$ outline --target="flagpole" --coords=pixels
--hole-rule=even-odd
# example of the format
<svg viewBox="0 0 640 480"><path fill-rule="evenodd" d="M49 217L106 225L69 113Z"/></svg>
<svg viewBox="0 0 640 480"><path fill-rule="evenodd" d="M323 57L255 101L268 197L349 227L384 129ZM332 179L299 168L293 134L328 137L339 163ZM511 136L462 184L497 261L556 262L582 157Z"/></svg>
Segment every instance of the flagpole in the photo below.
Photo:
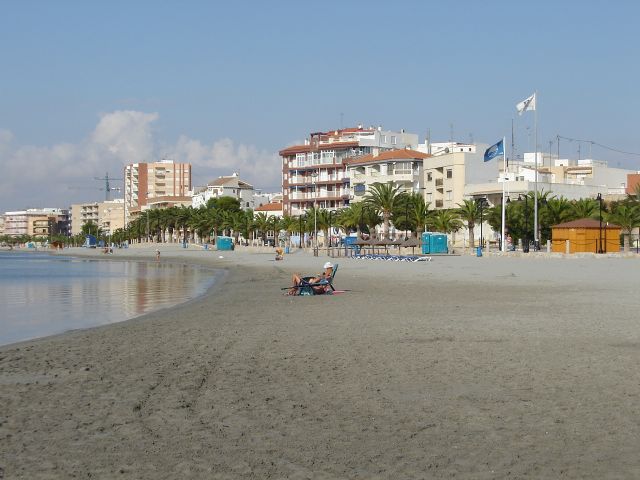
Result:
<svg viewBox="0 0 640 480"><path fill-rule="evenodd" d="M535 133L534 135L535 141L534 156L535 154L534 163L535 172L534 191L534 252L539 248L538 221L538 172L537 141L538 137L537 124L537 118L538 104L537 91L534 91L534 129Z"/></svg>
<svg viewBox="0 0 640 480"><path fill-rule="evenodd" d="M502 194L501 219L501 251L504 252L506 251L505 244L505 195L506 173L506 139L507 138L503 137L503 171Z"/></svg>

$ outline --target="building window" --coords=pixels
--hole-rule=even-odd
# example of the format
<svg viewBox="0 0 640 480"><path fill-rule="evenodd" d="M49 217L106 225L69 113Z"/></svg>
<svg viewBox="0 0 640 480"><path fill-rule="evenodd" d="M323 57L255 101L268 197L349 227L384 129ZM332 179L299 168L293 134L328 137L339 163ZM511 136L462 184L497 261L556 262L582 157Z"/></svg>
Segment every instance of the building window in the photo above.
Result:
<svg viewBox="0 0 640 480"><path fill-rule="evenodd" d="M448 179L452 178L453 174L452 169L447 169L446 174L446 176Z"/></svg>
<svg viewBox="0 0 640 480"><path fill-rule="evenodd" d="M381 135L381 143L386 143L386 135Z"/></svg>
<svg viewBox="0 0 640 480"><path fill-rule="evenodd" d="M432 202L432 200L433 194L429 192L429 193L426 194L426 201L430 203Z"/></svg>
<svg viewBox="0 0 640 480"><path fill-rule="evenodd" d="M451 201L452 199L452 192L453 191L450 190L446 191L446 199L447 201Z"/></svg>
<svg viewBox="0 0 640 480"><path fill-rule="evenodd" d="M392 145L396 145L397 144L397 140L396 136L391 136L391 143Z"/></svg>
<svg viewBox="0 0 640 480"><path fill-rule="evenodd" d="M432 172L427 172L427 181L430 182L432 181Z"/></svg>

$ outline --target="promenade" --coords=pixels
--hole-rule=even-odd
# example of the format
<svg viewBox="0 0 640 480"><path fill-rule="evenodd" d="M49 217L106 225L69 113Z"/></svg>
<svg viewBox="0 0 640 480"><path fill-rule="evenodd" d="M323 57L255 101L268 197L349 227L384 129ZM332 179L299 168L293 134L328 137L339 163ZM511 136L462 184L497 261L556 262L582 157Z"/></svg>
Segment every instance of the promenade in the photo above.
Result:
<svg viewBox="0 0 640 480"><path fill-rule="evenodd" d="M638 292L639 258L593 257L585 258L470 256L434 257L431 262L395 263L339 258L335 286L348 292L333 296L293 297L281 295L293 272L318 273L327 257L298 252L276 263L273 253L217 252L161 245L161 261L196 262L228 271L206 296L175 307L116 324L0 347L0 466L6 478L254 479L273 478L317 479L492 478L639 478L640 332ZM85 250L72 252L111 260L155 258L156 245L114 251L113 256Z"/></svg>

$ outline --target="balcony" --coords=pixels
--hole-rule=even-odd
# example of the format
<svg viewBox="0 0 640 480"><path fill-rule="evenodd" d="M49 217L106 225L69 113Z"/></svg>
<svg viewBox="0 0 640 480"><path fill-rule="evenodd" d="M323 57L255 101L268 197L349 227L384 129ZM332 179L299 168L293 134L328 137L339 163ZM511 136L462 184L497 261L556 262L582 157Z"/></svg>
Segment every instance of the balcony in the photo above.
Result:
<svg viewBox="0 0 640 480"><path fill-rule="evenodd" d="M443 200L441 199L435 201L435 207L438 208L442 208L443 206Z"/></svg>
<svg viewBox="0 0 640 480"><path fill-rule="evenodd" d="M442 179L436 179L435 182L435 186L441 188L443 187L444 180Z"/></svg>

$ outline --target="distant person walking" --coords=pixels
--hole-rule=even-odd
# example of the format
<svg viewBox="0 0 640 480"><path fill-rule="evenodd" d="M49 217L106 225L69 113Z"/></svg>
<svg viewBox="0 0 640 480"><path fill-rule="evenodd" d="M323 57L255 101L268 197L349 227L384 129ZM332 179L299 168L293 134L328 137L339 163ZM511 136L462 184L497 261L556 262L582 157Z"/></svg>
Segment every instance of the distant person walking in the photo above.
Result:
<svg viewBox="0 0 640 480"><path fill-rule="evenodd" d="M160 250L158 249L156 249L156 260L159 261L160 259Z"/></svg>

